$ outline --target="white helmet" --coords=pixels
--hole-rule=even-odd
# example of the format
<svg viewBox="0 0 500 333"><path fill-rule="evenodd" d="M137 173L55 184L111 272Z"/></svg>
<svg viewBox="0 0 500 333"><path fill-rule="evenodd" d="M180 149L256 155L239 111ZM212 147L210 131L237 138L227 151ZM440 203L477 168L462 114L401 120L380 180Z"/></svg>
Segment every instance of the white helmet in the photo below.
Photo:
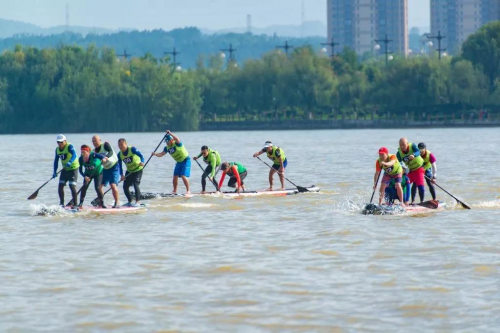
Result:
<svg viewBox="0 0 500 333"><path fill-rule="evenodd" d="M58 135L57 136L56 141L58 142L62 142L67 140L65 136L66 135L60 134Z"/></svg>

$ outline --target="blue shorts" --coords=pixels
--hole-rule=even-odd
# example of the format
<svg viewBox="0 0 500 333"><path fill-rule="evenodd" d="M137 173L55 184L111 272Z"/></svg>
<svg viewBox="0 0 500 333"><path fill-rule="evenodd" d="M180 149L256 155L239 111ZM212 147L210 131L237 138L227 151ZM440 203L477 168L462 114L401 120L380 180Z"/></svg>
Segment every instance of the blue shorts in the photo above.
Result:
<svg viewBox="0 0 500 333"><path fill-rule="evenodd" d="M102 183L105 187L106 186L110 184L118 184L120 180L120 175L118 161L112 168L103 170L103 179Z"/></svg>
<svg viewBox="0 0 500 333"><path fill-rule="evenodd" d="M173 175L176 176L183 177L181 176L190 177L191 165L191 161L190 157L188 157L182 162L178 162L176 163Z"/></svg>
<svg viewBox="0 0 500 333"><path fill-rule="evenodd" d="M273 170L274 168L277 172L280 169L281 165L279 164L273 164ZM288 161L286 158L283 163L284 170L285 169L286 169L288 162Z"/></svg>

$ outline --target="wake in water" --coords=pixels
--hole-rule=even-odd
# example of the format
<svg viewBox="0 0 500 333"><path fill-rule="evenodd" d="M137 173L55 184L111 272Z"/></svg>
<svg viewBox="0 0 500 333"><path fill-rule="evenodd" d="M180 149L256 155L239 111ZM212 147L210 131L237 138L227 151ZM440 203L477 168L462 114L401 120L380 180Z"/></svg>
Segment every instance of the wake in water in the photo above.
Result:
<svg viewBox="0 0 500 333"><path fill-rule="evenodd" d="M37 204L34 204L30 205L30 212L31 216L69 216L73 215L73 213L69 211L68 211L59 205L51 205Z"/></svg>

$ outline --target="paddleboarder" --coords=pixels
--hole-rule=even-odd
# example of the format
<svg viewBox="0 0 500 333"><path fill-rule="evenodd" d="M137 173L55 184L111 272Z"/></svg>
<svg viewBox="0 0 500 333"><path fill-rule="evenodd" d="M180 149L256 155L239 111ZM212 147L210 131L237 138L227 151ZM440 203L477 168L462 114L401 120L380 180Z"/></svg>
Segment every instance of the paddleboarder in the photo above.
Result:
<svg viewBox="0 0 500 333"><path fill-rule="evenodd" d="M254 158L266 152L267 157L273 162L272 168L270 169L269 176L269 182L270 186L266 191L273 191L273 177L275 173L278 173L279 175L281 186L281 191L285 190L284 180L285 181L284 173L288 163L285 153L283 149L275 145L273 145L271 141L266 141L264 147L253 155Z"/></svg>
<svg viewBox="0 0 500 333"><path fill-rule="evenodd" d="M403 199L403 192L401 184L402 180L403 169L400 163L397 158L395 154L389 154L387 147L381 147L378 152L379 156L376 162L376 171L374 175L374 184L373 189L375 190L377 186L377 182L379 178L379 174L384 171L380 187L379 205L382 204L382 200L385 196L385 191L386 187L390 185L391 181L394 181L394 185L396 189L399 201L404 204L406 204Z"/></svg>
<svg viewBox="0 0 500 333"><path fill-rule="evenodd" d="M245 191L245 186L243 181L247 175L247 169L243 165L238 162L225 162L221 164L222 174L219 183L219 189L222 187L226 174L230 176L227 186L232 188L236 188L236 192L240 194L241 190Z"/></svg>
<svg viewBox="0 0 500 333"><path fill-rule="evenodd" d="M108 208L104 205L103 198L102 184L103 180L103 160L105 157L105 155L99 154L92 152L90 147L86 145L81 145L81 155L79 158L79 172L84 178L83 186L81 190L80 197L80 201L78 207L81 208L83 204L86 194L88 187L89 182L93 180L94 182L94 187L98 197L99 205L102 208Z"/></svg>
<svg viewBox="0 0 500 333"><path fill-rule="evenodd" d="M203 161L208 165L204 170L201 182L202 186L202 190L201 194L206 194L206 178L208 177L211 182L214 182L214 180L219 171L221 163L221 159L220 154L216 151L211 149L205 145L201 147L201 151L198 156L193 158L195 161L201 157L203 157Z"/></svg>
<svg viewBox="0 0 500 333"><path fill-rule="evenodd" d="M168 152L175 161L176 163L174 170L173 177L173 194L177 194L178 182L179 177L182 178L184 184L186 188L186 194L190 194L190 186L189 181L191 166L191 160L189 154L187 150L179 138L173 134L170 130L167 130L165 139L166 145L164 149L161 153L157 153L153 152L152 155L159 157L164 157Z"/></svg>
<svg viewBox="0 0 500 333"><path fill-rule="evenodd" d="M418 143L419 152L424 162L423 166L425 173L425 179L428 186L433 200L437 200L436 192L434 184L437 178L437 161L434 155L431 151L427 150L425 142Z"/></svg>
<svg viewBox="0 0 500 333"><path fill-rule="evenodd" d="M140 189L140 184L143 172L144 164L144 158L140 151L136 148L128 145L127 141L123 138L118 140L118 146L121 151L117 154L119 162L119 169L122 181L124 181L123 189L128 201L129 202L123 206L134 207L139 207L141 194ZM134 186L135 196L135 203L132 203L132 197L130 191L130 186ZM122 162L125 163L127 171L124 176L123 171Z"/></svg>
<svg viewBox="0 0 500 333"><path fill-rule="evenodd" d="M423 167L424 162L421 156L416 144L407 142L409 141L405 138L401 138L399 142L399 146L398 151L396 155L399 162L403 162L409 167L410 171L408 174L408 176L412 184L411 195L411 204L414 204L417 188L419 193L420 202L423 202L425 193L424 180L424 171Z"/></svg>
<svg viewBox="0 0 500 333"><path fill-rule="evenodd" d="M61 206L64 206L64 188L68 182L70 188L73 200L72 201L72 209L76 205L77 199L77 192L76 188L77 182L79 165L76 152L73 145L67 141L65 135L61 134L56 137L57 147L55 150L55 154L52 179L57 177L58 160L60 160L63 169L60 173L58 191Z"/></svg>
<svg viewBox="0 0 500 333"><path fill-rule="evenodd" d="M109 184L111 189L114 200L114 204L113 208L118 208L119 198L118 184L120 180L120 171L118 163L118 157L114 150L108 142L103 143L98 135L94 135L92 138L92 142L94 147L94 152L99 154L103 154L102 164L103 168L101 189Z"/></svg>

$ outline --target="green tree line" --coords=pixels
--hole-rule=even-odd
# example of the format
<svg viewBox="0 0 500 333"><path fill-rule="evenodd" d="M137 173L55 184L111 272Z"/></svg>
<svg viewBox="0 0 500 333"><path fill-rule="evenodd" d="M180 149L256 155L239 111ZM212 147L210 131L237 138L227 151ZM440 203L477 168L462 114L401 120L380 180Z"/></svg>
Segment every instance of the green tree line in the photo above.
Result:
<svg viewBox="0 0 500 333"><path fill-rule="evenodd" d="M295 49L288 56L282 52L272 51L257 59L247 61L242 65L221 58L218 54L198 58L196 67L186 71L175 71L167 57L157 58L149 54L126 61L119 59L113 49L91 45L86 48L62 45L56 48L42 49L18 46L0 55L0 132L5 133L18 133L108 131L155 131L168 127L183 130L197 130L201 121L273 119L347 119L393 117L420 119L431 116L460 117L475 109L487 109L492 113L498 112L500 104L500 21L482 28L465 42L460 56L440 59L434 57L396 58L387 65L380 59L369 59L361 63L353 51L347 49L331 59L307 46Z"/></svg>

